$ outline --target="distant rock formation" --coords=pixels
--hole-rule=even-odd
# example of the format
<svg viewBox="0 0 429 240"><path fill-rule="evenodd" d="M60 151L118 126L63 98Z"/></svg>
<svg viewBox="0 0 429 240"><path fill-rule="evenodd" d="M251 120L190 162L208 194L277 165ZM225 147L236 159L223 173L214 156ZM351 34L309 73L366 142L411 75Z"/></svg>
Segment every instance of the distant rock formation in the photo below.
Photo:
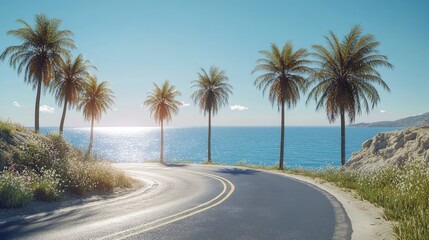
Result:
<svg viewBox="0 0 429 240"><path fill-rule="evenodd" d="M407 161L422 160L429 164L429 127L420 127L416 128L409 128L404 130L379 133L371 139L368 140L363 143L361 151L353 153L351 158L346 163L343 167L344 170L362 172L360 171L369 172L388 166L400 166Z"/></svg>
<svg viewBox="0 0 429 240"><path fill-rule="evenodd" d="M406 128L410 127L429 126L429 112L426 113L401 119L394 121L385 121L369 123L358 123L349 125L349 126L354 127L402 127Z"/></svg>

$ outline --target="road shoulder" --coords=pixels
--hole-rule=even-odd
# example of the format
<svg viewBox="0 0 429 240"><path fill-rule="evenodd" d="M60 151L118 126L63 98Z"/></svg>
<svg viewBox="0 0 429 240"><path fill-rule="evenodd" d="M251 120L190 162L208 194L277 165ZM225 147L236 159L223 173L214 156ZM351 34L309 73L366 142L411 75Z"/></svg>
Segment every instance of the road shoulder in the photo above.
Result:
<svg viewBox="0 0 429 240"><path fill-rule="evenodd" d="M393 229L392 228L393 222L386 220L383 216L383 208L377 207L365 200L361 200L357 194L350 190L340 188L331 183L322 180L304 176L268 170L257 170L287 177L310 184L317 188L322 189L334 197L337 201L341 203L349 218L352 226L352 240L365 240L370 239L389 240L394 239ZM236 167L239 168L246 168L244 167Z"/></svg>
<svg viewBox="0 0 429 240"><path fill-rule="evenodd" d="M393 222L385 220L383 216L383 208L377 207L365 200L360 200L356 193L338 188L338 187L331 183L308 177L290 174L283 174L291 178L292 178L309 183L327 192L335 197L343 206L352 224L352 240L378 239L383 240L389 240L394 238L392 227Z"/></svg>

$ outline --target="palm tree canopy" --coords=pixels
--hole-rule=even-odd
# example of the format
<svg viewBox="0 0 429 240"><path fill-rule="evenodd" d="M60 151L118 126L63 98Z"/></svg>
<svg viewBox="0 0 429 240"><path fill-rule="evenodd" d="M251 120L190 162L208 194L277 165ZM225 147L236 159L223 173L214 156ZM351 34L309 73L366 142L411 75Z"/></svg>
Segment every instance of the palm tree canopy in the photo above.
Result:
<svg viewBox="0 0 429 240"><path fill-rule="evenodd" d="M154 87L153 91L149 93L147 98L144 103L144 104L150 108L151 116L153 115L156 121L157 122L161 122L165 120L170 121L172 117L172 114L177 114L179 110L179 105L180 107L181 103L175 99L182 94L176 89L174 85L170 85L169 81L165 81L161 87L154 83Z"/></svg>
<svg viewBox="0 0 429 240"><path fill-rule="evenodd" d="M216 114L220 108L228 103L229 94L232 94L232 86L228 82L228 78L226 75L224 70L220 70L217 66L212 66L208 74L202 67L201 69L201 73L198 73L198 80L193 81L193 86L191 87L196 87L197 89L191 96L195 104L199 106L200 110L205 114L210 112Z"/></svg>
<svg viewBox="0 0 429 240"><path fill-rule="evenodd" d="M25 26L16 30L9 30L8 34L13 35L22 41L22 45L10 46L0 55L0 59L3 60L10 54L9 62L12 67L17 68L19 74L24 70L26 83L33 85L33 89L37 87L38 81L43 81L45 88L49 83L53 76L56 65L61 61L62 57L66 57L70 55L69 49L74 49L75 47L72 37L72 32L67 30L59 30L61 20L56 18L50 19L45 14L40 14L35 16L35 27L33 28L23 20L20 19L16 21Z"/></svg>
<svg viewBox="0 0 429 240"><path fill-rule="evenodd" d="M291 42L286 42L284 46L281 50L275 44L271 44L271 51L264 50L259 52L265 57L257 60L258 65L254 69L252 73L259 71L264 73L256 78L254 82L255 86L259 89L262 89L264 94L268 91L269 95L269 99L272 105L276 104L280 110L281 103L285 103L289 109L290 108L295 106L300 98L300 91L305 90L306 82L306 78L302 75L311 73L312 69L308 66L312 63L307 58L309 54L306 49L299 49L296 51L293 50L293 46Z"/></svg>
<svg viewBox="0 0 429 240"><path fill-rule="evenodd" d="M361 114L363 110L367 113L376 106L380 99L378 92L374 85L375 84L379 85L388 91L391 91L375 68L384 66L392 69L393 65L389 63L387 57L380 54L377 47L381 44L375 40L374 35L362 34L361 26L354 26L350 32L341 42L333 32L330 32L330 38L325 36L328 46L327 48L320 45L313 45L315 52L313 55L317 60L315 62L318 66L315 70L310 84L316 84L310 93L307 102L314 98L316 105L316 110L326 107L327 116L330 122L334 122L341 112L347 113L351 124L355 119L356 113Z"/></svg>
<svg viewBox="0 0 429 240"><path fill-rule="evenodd" d="M114 97L112 90L108 86L108 81L103 81L99 85L96 76L90 76L89 81L85 84L84 91L81 97L78 107L79 110L82 109L85 120L90 120L93 118L97 121L101 119L102 114L106 112L114 103L113 99Z"/></svg>
<svg viewBox="0 0 429 240"><path fill-rule="evenodd" d="M60 106L65 100L69 103L69 108L76 106L78 103L80 93L84 90L85 85L90 75L88 71L89 68L94 68L88 60L84 60L82 55L78 55L73 61L70 57L67 57L65 61L62 58L55 73L55 76L51 84L50 88L52 92L54 92L57 101Z"/></svg>

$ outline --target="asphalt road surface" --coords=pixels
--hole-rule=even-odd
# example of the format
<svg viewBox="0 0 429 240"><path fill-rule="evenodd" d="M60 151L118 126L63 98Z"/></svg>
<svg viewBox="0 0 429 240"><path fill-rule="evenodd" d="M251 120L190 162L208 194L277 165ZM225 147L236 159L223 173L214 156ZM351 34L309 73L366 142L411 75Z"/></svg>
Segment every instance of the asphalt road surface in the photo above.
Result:
<svg viewBox="0 0 429 240"><path fill-rule="evenodd" d="M71 207L29 216L20 217L0 223L0 239L97 239L161 239L166 240L189 239L313 239L317 240L330 239L350 239L352 230L350 222L340 203L327 193L308 184L287 177L256 170L222 166L143 163L145 164L116 164L134 177L147 182L144 188L119 197Z"/></svg>

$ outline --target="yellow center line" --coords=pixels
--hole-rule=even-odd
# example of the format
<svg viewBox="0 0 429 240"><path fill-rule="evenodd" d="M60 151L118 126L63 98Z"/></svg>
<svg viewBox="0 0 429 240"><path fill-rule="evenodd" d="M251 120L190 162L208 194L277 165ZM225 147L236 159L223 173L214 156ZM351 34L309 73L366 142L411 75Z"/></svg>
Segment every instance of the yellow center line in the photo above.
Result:
<svg viewBox="0 0 429 240"><path fill-rule="evenodd" d="M189 172L209 177L217 180L222 183L223 188L222 192L212 199L204 203L197 206L180 212L169 216L164 217L148 223L143 224L139 226L128 229L105 236L98 240L107 239L113 237L116 239L122 239L126 238L151 230L189 217L207 210L216 206L220 204L230 197L234 191L235 187L229 180L216 175L210 174L191 171L187 170ZM229 192L223 198L216 202L210 205L209 204L213 202L220 198L227 191L227 187L226 182L230 187ZM143 227L157 223L161 222L168 219L172 219L170 220L148 228L142 229ZM128 234L121 237L114 237L123 234ZM200 208L207 205L209 206L199 209Z"/></svg>

